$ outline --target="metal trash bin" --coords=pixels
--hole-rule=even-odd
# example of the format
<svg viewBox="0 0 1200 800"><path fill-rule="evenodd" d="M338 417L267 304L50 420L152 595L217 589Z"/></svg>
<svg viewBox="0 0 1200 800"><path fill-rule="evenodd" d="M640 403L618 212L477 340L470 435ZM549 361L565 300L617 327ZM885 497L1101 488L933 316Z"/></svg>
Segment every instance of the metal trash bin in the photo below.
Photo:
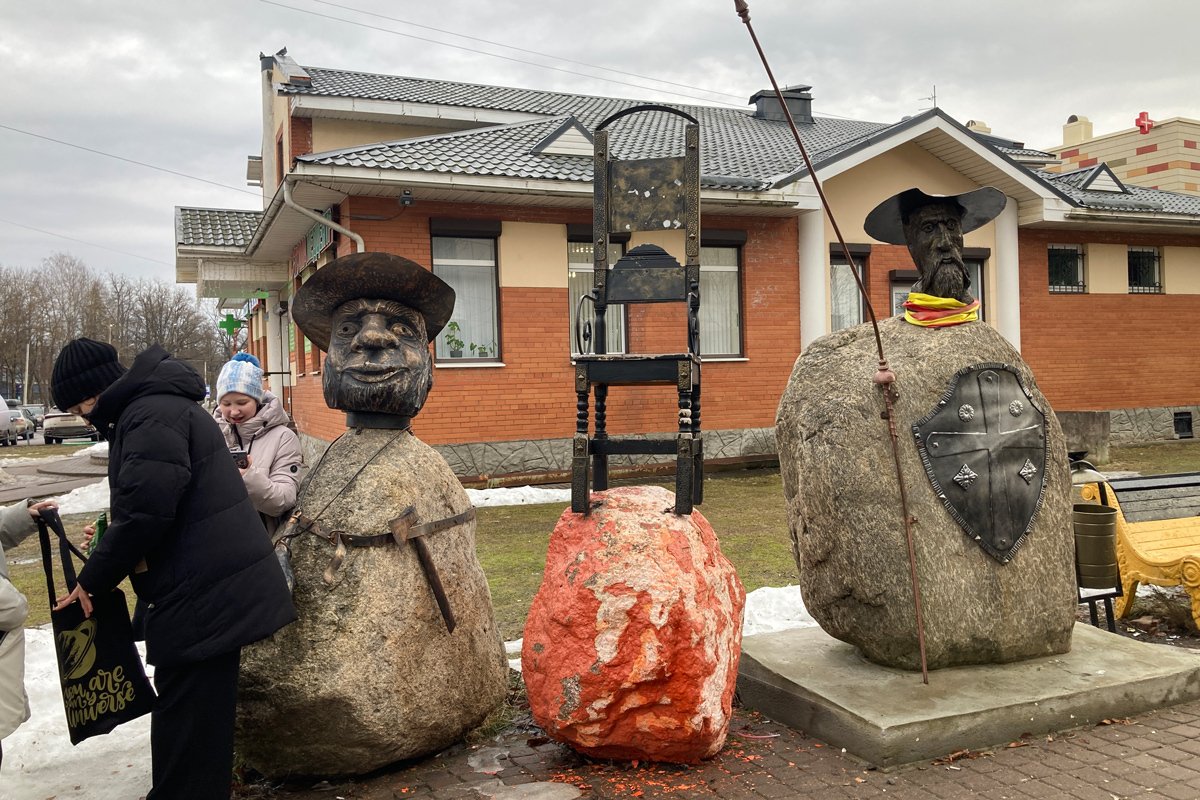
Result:
<svg viewBox="0 0 1200 800"><path fill-rule="evenodd" d="M1075 543L1077 582L1080 587L1091 589L1112 589L1120 584L1115 544L1116 530L1116 509L1105 505L1086 503L1075 503L1073 507L1073 523Z"/></svg>

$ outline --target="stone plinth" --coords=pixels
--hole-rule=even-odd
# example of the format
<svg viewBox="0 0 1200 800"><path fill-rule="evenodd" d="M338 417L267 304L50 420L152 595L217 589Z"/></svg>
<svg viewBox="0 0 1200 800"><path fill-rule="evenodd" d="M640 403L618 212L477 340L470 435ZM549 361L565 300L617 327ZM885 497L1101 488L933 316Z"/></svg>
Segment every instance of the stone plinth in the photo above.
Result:
<svg viewBox="0 0 1200 800"><path fill-rule="evenodd" d="M534 600L525 629L522 657L523 671L533 717L552 737L594 757L691 763L713 755L723 746L729 723L738 662L745 592L734 570L722 554L712 528L697 510L688 516L673 515L674 494L658 487L624 487L592 495L598 506L587 516L565 511L551 536L542 586Z"/></svg>

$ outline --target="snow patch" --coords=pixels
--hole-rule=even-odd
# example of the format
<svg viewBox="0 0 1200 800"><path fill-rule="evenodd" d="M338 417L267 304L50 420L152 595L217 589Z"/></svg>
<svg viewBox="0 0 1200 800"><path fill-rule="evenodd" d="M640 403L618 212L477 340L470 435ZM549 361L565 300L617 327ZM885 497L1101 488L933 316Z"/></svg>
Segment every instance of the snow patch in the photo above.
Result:
<svg viewBox="0 0 1200 800"><path fill-rule="evenodd" d="M477 507L522 505L527 504L545 504L570 502L572 491L568 488L553 488L529 486L521 487L503 487L484 489L466 489L467 494L472 503Z"/></svg>

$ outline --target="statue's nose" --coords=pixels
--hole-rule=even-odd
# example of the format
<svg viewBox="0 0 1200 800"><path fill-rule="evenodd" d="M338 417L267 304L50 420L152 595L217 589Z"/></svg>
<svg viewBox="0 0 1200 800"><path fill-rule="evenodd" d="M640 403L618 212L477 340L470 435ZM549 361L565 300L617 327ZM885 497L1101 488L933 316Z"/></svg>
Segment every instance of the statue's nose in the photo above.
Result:
<svg viewBox="0 0 1200 800"><path fill-rule="evenodd" d="M365 318L361 327L352 344L352 349L357 352L366 349L381 349L399 346L399 340L386 325L386 320L380 315L371 314Z"/></svg>

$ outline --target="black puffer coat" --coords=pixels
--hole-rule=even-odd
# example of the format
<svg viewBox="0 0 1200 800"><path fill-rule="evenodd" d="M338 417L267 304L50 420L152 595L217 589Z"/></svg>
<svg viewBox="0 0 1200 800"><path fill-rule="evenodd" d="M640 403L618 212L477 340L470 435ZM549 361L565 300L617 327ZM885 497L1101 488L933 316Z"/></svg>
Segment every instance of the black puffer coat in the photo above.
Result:
<svg viewBox="0 0 1200 800"><path fill-rule="evenodd" d="M89 418L109 441L110 527L77 579L92 594L113 589L128 574L140 601L146 605L145 630L148 662L169 665L205 660L262 639L295 619L296 613L270 541L215 422L197 402L205 395L200 375L156 345L138 355L129 371L104 391Z"/></svg>

